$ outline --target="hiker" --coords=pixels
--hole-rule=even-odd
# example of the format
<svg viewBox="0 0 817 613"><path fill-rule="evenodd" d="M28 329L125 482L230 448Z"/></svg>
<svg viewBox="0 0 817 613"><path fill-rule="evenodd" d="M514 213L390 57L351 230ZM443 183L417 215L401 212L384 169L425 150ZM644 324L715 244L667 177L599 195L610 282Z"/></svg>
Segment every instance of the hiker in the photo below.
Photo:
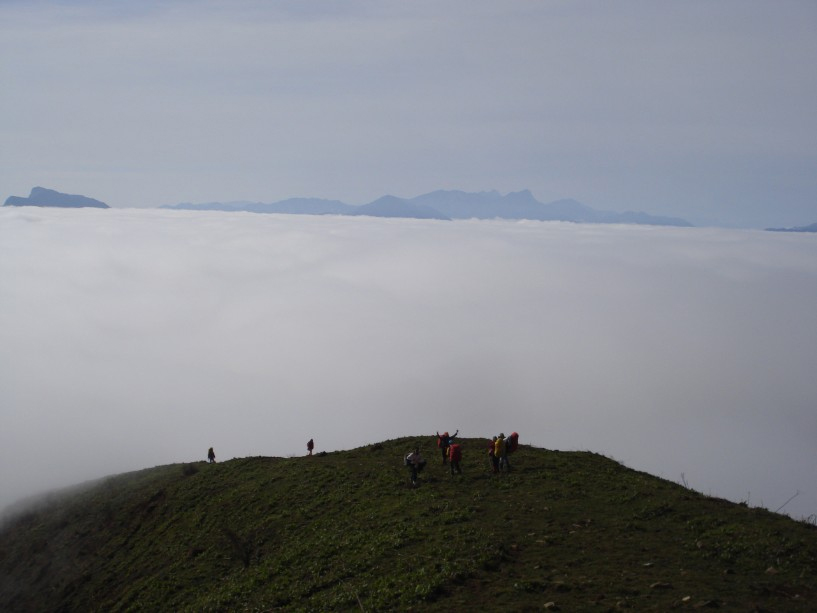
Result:
<svg viewBox="0 0 817 613"><path fill-rule="evenodd" d="M461 474L460 462L462 457L462 452L461 445L456 443L452 443L448 449L449 453L450 467L451 474L454 475L455 471L459 474Z"/></svg>
<svg viewBox="0 0 817 613"><path fill-rule="evenodd" d="M507 456L507 451L505 438L504 433L500 433L496 439L494 449L494 454L498 461L498 466L499 470L506 468Z"/></svg>
<svg viewBox="0 0 817 613"><path fill-rule="evenodd" d="M488 454L492 469L492 472L495 473L499 472L499 457L495 454L495 449L497 437L493 436L491 440L488 443Z"/></svg>
<svg viewBox="0 0 817 613"><path fill-rule="evenodd" d="M518 447L518 438L519 436L517 432L512 432L510 436L506 440L506 454L505 459L506 469L510 470L511 468L508 460L508 456L516 451Z"/></svg>
<svg viewBox="0 0 817 613"><path fill-rule="evenodd" d="M437 444L441 451L442 458L442 462L445 466L448 458L448 448L458 433L458 429L454 434L449 436L449 434L446 430L441 436L437 431Z"/></svg>
<svg viewBox="0 0 817 613"><path fill-rule="evenodd" d="M208 463L214 463L216 462L215 458L215 454L212 446L208 449L208 453L207 455L208 459Z"/></svg>
<svg viewBox="0 0 817 613"><path fill-rule="evenodd" d="M411 481L412 485L416 486L417 482L418 473L421 473L427 462L422 457L419 451L419 446L416 446L413 452L409 453L405 458L405 465L409 468L411 475Z"/></svg>
<svg viewBox="0 0 817 613"><path fill-rule="evenodd" d="M310 439L307 443L308 456L312 456L314 447L314 443L313 439Z"/></svg>

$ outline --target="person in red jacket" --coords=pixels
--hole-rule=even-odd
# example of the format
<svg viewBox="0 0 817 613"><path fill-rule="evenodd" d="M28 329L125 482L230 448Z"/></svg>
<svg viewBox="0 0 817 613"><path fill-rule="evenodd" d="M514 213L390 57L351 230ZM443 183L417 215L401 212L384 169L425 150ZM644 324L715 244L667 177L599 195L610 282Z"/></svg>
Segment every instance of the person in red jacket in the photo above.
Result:
<svg viewBox="0 0 817 613"><path fill-rule="evenodd" d="M448 451L449 457L451 474L453 475L455 471L459 474L461 474L460 462L462 457L462 452L461 445L456 443L449 444Z"/></svg>

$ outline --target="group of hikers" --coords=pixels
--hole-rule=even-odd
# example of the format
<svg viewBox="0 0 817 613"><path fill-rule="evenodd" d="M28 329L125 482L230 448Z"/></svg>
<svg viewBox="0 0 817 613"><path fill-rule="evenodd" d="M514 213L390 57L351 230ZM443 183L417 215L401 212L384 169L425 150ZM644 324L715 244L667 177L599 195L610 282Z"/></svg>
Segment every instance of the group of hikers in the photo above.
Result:
<svg viewBox="0 0 817 613"><path fill-rule="evenodd" d="M497 436L493 436L487 445L487 453L493 473L512 470L507 456L518 449L518 433L514 432L507 437L502 432ZM449 466L451 475L462 473L460 463L462 459L462 446L455 441L459 431L457 429L452 436L448 431L441 434L437 431L437 445L441 452L442 464ZM404 463L410 472L411 484L416 486L418 475L427 466L427 461L423 458L418 445L404 458ZM307 455L312 457L314 448L314 440L310 439L307 443ZM207 456L209 463L216 463L214 450L210 446Z"/></svg>
<svg viewBox="0 0 817 613"><path fill-rule="evenodd" d="M503 432L488 441L487 452L493 472L510 471L511 467L507 456L518 448L518 433L514 432L506 438ZM458 430L453 434L436 432L437 438L437 445L440 449L443 465L449 464L451 475L462 473L460 464L462 457L462 446L454 440L458 434ZM404 462L410 472L411 485L416 485L418 476L428 463L422 456L418 445L405 458Z"/></svg>

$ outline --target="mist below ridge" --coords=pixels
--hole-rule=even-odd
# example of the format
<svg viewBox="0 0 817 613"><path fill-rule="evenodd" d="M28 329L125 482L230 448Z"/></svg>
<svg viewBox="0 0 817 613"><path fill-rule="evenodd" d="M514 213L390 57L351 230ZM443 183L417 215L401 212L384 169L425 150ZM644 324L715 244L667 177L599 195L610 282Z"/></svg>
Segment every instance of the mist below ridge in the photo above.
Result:
<svg viewBox="0 0 817 613"><path fill-rule="evenodd" d="M800 492L783 510L798 518L817 513L817 429L815 365L817 356L817 245L812 236L741 230L588 225L527 221L439 221L156 210L55 210L11 207L0 211L0 413L0 508L23 496L113 473L173 462L202 460L211 445L220 460L241 456L302 454L310 437L318 450L346 449L388 438L456 429L469 438L518 430L522 442L550 448L592 450L673 481L685 480L698 491L773 509ZM483 459L465 458L465 466L474 471Z"/></svg>

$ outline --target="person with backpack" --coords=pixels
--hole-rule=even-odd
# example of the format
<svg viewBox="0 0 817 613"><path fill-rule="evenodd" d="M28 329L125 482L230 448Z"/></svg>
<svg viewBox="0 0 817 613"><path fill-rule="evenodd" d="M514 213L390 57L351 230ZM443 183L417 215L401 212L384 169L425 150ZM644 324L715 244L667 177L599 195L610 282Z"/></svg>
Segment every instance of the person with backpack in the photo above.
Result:
<svg viewBox="0 0 817 613"><path fill-rule="evenodd" d="M459 474L461 474L460 462L462 458L462 452L461 445L457 443L451 443L448 448L448 452L450 463L450 470L452 475L454 475L455 471Z"/></svg>
<svg viewBox="0 0 817 613"><path fill-rule="evenodd" d="M417 483L418 473L422 472L423 468L425 467L427 462L424 460L419 451L419 446L416 446L413 452L409 453L405 458L404 463L409 469L411 476L411 484L415 487Z"/></svg>
<svg viewBox="0 0 817 613"><path fill-rule="evenodd" d="M500 433L496 439L495 443L494 452L495 457L498 459L498 467L500 471L507 467L507 448L504 433Z"/></svg>
<svg viewBox="0 0 817 613"><path fill-rule="evenodd" d="M215 457L215 455L213 447L208 448L208 453L207 455L208 459L208 463L214 463L216 462Z"/></svg>
<svg viewBox="0 0 817 613"><path fill-rule="evenodd" d="M488 443L488 454L492 469L492 472L495 473L499 472L499 457L495 453L495 448L497 437L493 436L491 440Z"/></svg>
<svg viewBox="0 0 817 613"><path fill-rule="evenodd" d="M308 456L312 456L314 447L314 443L313 439L310 439L307 443Z"/></svg>
<svg viewBox="0 0 817 613"><path fill-rule="evenodd" d="M512 432L510 436L508 437L507 442L507 453L510 454L515 452L518 448L518 444L519 434L516 432Z"/></svg>
<svg viewBox="0 0 817 613"><path fill-rule="evenodd" d="M458 434L458 428L453 435L449 435L447 431L441 435L437 431L437 446L441 449L442 461L444 465L447 463L448 455L448 448L451 444L453 440Z"/></svg>
<svg viewBox="0 0 817 613"><path fill-rule="evenodd" d="M500 459L500 461L504 466L505 471L511 471L511 466L509 462L509 455L517 450L518 446L518 433L514 432L505 439L504 454Z"/></svg>

